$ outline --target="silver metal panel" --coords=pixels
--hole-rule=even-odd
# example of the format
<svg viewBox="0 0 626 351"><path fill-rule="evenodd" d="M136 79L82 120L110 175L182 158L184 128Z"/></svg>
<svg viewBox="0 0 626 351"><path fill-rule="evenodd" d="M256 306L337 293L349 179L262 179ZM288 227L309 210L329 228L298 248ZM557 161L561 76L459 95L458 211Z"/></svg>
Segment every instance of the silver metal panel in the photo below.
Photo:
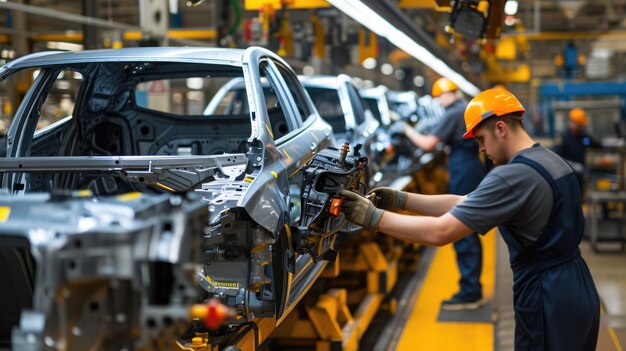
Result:
<svg viewBox="0 0 626 351"><path fill-rule="evenodd" d="M142 48L127 48L111 50L95 50L71 52L62 51L56 52L47 52L31 54L10 62L0 70L1 75L5 69L17 69L66 63L83 62L118 62L131 61L154 62L165 62L170 61L177 62L200 63L211 63L226 64L240 67L244 50L238 49L185 47L144 47ZM266 53L270 53L268 50L262 50Z"/></svg>

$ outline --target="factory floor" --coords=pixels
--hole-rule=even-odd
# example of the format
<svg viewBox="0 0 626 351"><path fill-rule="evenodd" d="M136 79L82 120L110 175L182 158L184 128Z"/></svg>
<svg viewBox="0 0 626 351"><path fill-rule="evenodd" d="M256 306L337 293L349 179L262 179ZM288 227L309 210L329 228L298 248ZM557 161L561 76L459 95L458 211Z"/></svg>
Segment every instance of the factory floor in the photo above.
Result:
<svg viewBox="0 0 626 351"><path fill-rule="evenodd" d="M452 245L431 249L436 251L416 297L415 303L398 341L396 351L418 350L458 350L506 351L513 350L514 328L514 316L512 306L512 277L508 262L508 253L505 245L497 232L493 231L482 237L484 254L481 280L486 303L481 309L474 311L452 312L439 310L441 301L450 297L458 288L459 275L455 263L455 254ZM601 253L594 252L586 241L580 247L591 271L601 299L602 307L601 326L597 350L608 351L622 351L626 345L626 252L622 251L619 244L613 247L609 244L605 245Z"/></svg>

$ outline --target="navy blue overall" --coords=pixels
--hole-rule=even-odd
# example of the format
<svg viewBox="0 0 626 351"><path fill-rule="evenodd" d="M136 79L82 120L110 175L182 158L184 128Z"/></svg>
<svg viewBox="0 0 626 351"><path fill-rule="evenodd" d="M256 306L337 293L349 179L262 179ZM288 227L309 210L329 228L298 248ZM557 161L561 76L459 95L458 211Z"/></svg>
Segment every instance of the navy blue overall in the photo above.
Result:
<svg viewBox="0 0 626 351"><path fill-rule="evenodd" d="M484 168L478 157L478 145L474 140L461 138L463 133L459 131L457 139L450 143L451 149L449 157L449 193L457 195L466 195L473 191L480 183L484 176ZM480 279L482 264L482 249L478 234L473 233L453 243L457 256L457 262L460 273L460 290L457 295L458 299L469 300L481 299L482 293ZM460 119L461 129L464 133L465 126L463 120L465 104L459 101L453 104L450 109L446 109L446 114L458 114L454 117Z"/></svg>
<svg viewBox="0 0 626 351"><path fill-rule="evenodd" d="M545 230L533 244L525 246L503 225L498 228L508 246L513 277L514 304L516 325L515 336L515 350L568 350L595 350L598 336L600 307L599 298L589 270L581 255L578 247L583 235L584 221L577 181L573 172L555 180L544 167L535 161L518 155L511 163L523 163L534 169L545 178L552 188L554 202L550 219Z"/></svg>

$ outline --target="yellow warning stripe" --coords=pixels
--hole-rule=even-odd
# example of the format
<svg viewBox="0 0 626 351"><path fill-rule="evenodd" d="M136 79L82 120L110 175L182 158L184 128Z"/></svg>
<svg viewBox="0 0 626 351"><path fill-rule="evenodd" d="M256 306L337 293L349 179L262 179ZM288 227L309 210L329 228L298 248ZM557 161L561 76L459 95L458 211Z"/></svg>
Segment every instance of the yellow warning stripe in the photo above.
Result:
<svg viewBox="0 0 626 351"><path fill-rule="evenodd" d="M609 326L607 327L608 331L608 332L615 346L617 351L623 351L623 348L622 348L618 338L613 327ZM601 303L601 315L606 313L605 312L604 307L603 307Z"/></svg>
<svg viewBox="0 0 626 351"><path fill-rule="evenodd" d="M162 188L171 192L176 192L176 190L166 185L159 182L156 182L156 185Z"/></svg>
<svg viewBox="0 0 626 351"><path fill-rule="evenodd" d="M5 206L0 206L0 222L4 222L7 221L10 215L11 211L11 207Z"/></svg>
<svg viewBox="0 0 626 351"><path fill-rule="evenodd" d="M119 201L123 201L125 202L135 200L141 198L142 194L139 192L131 192L129 193L128 193L117 196L117 198Z"/></svg>
<svg viewBox="0 0 626 351"><path fill-rule="evenodd" d="M452 244L438 249L429 269L413 310L402 334L396 350L401 351L417 350L418 345L420 350L472 350L491 351L494 347L494 323L471 323L441 322L437 321L441 301L449 298L458 291L459 272L456 263L456 257ZM481 277L484 299L493 299L494 293L496 252L496 232L493 230L481 238L483 249L483 272Z"/></svg>

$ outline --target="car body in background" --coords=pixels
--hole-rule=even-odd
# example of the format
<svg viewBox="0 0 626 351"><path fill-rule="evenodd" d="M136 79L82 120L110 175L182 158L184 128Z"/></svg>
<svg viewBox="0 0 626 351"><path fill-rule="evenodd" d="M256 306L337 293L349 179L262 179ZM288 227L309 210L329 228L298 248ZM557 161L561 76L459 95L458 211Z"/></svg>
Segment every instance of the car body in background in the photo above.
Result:
<svg viewBox="0 0 626 351"><path fill-rule="evenodd" d="M351 145L361 144L365 154L370 159L368 172L370 177L377 172L378 160L372 158L370 151L375 139L375 133L380 124L366 107L357 90L354 86L350 77L345 75L337 76L298 76L299 79L309 95L322 118L331 125L337 144L347 142ZM223 85L206 107L203 113L209 115L229 111L246 112L246 102L248 98L245 92L242 79L236 78ZM265 84L263 88L266 95L272 95L271 89Z"/></svg>
<svg viewBox="0 0 626 351"><path fill-rule="evenodd" d="M398 113L400 118L405 121L413 124L417 123L421 116L422 112L418 103L418 95L413 91L390 91L387 92L387 96L389 101L390 109Z"/></svg>
<svg viewBox="0 0 626 351"><path fill-rule="evenodd" d="M392 178L404 175L411 175L418 169L432 160L433 154L428 152L424 152L413 144L401 131L407 124L422 134L428 134L444 113L440 105L429 96L418 97L414 91L393 91L380 86L373 89L364 90L362 94L372 100L375 96L379 100L386 99L386 104L377 103L377 107L382 105L383 111L386 105L390 110L389 115L393 117L391 123L379 132L378 140L387 140L393 147L393 159L386 164L385 173ZM441 151L442 145L437 145L435 152Z"/></svg>
<svg viewBox="0 0 626 351"><path fill-rule="evenodd" d="M351 78L343 73L337 76L314 75L310 76L299 76L300 81L309 94L320 115L332 126L337 143L347 142L352 145L361 144L365 154L369 158L368 181L368 186L375 186L375 182L372 177L380 171L381 163L372 153L372 148L375 142L376 132L380 124L368 108L366 103L361 97Z"/></svg>
<svg viewBox="0 0 626 351"><path fill-rule="evenodd" d="M399 114L400 118L414 126L420 133L428 133L441 117L444 112L443 108L429 95L420 97L413 91L388 91L387 94L390 104L391 109Z"/></svg>
<svg viewBox="0 0 626 351"><path fill-rule="evenodd" d="M375 136L374 141L371 146L371 153L372 159L377 160L378 168L377 172L371 176L373 181L376 185L385 185L393 181L393 177L387 174L391 172L396 173L399 155L407 151L399 151L407 148L411 150L411 145L407 143L408 140L401 135L391 126L399 120L399 115L390 109L390 104L387 96L389 89L385 86L381 85L373 88L363 88L358 91L366 105L376 119L380 124L379 128L375 131Z"/></svg>
<svg viewBox="0 0 626 351"><path fill-rule="evenodd" d="M11 270L26 272L24 291L44 289L45 293L35 293L31 302L17 308L23 322L37 315L38 324L11 323L20 333L36 335L40 347L45 334L47 344L72 343L84 349L105 349L104 344L137 346L136 330L148 333L152 339L171 335L177 320L188 312L171 292L180 288L186 297L215 296L236 312L239 324L255 318L274 318L279 324L318 277L332 248L332 234L308 229L338 227L344 215L332 219L320 214L326 200L343 187L359 183L360 169L368 163L360 157L341 155L345 161L339 162L331 128L320 116L291 68L278 56L262 48L251 47L245 50L209 48L137 48L75 52L46 52L26 56L1 67L0 79L10 79L23 71L36 77L13 118L6 137L6 157L0 158L0 171L3 175L0 207L15 211L4 219L3 228L14 228L13 235L4 230L0 235L0 253L22 257ZM208 211L203 230L189 234L201 247L186 247L186 262L174 249L170 264L185 263L187 274L172 274L172 266L165 265L162 274L143 272L156 279L153 283L147 276L116 272L124 267L108 265L108 271L89 268L97 257L112 257L120 247L106 240L91 240L92 246L79 251L40 241L44 232L60 240L82 236L88 223L102 223L101 233L115 233L122 219L137 216L146 221L145 230L168 235L182 235L171 224L151 226L167 206L160 203L181 203L176 197L191 191ZM235 106L224 103L209 115L202 114L209 99L232 79L241 81L246 100ZM94 320L115 324L107 314L115 307L124 306L123 317L128 323L124 329L105 327L75 332L60 320ZM139 252L168 252L167 240L141 241L138 235L126 249L116 253L129 262L144 257ZM110 290L123 283L138 294L142 303L127 301L128 295L113 295L95 308L89 308L101 290L88 281ZM69 304L81 307L49 315L51 299L62 294L81 297L82 301ZM309 208L311 185L317 180L302 174L310 169L314 177L338 177L332 188L315 185L316 211ZM54 211L50 221L25 221L17 209L27 212L39 208ZM171 307L159 310L158 320L139 318L151 304ZM176 284L178 278L194 280L204 291L188 291L189 284ZM30 254L36 245L49 252L50 262ZM56 277L44 287L35 285L34 276ZM143 213L141 203L130 206L117 203L139 198L146 202ZM144 296L144 284L157 284L151 287L156 296ZM14 246L15 235L26 240L26 246ZM75 254L70 267L62 258ZM54 222L54 218L68 218L67 223ZM324 226L314 221L329 221L334 225ZM115 210L126 214L115 220ZM111 197L120 200L108 206ZM197 210L184 212L191 217ZM303 226L305 206L308 212ZM75 199L77 193L86 198Z"/></svg>

